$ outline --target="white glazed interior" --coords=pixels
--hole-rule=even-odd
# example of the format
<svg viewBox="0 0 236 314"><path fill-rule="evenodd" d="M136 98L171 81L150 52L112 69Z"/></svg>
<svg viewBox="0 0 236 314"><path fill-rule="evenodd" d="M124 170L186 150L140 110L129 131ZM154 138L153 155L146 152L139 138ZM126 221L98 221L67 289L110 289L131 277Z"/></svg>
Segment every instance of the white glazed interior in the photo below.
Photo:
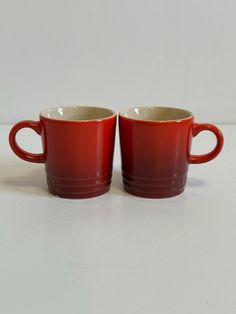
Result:
<svg viewBox="0 0 236 314"><path fill-rule="evenodd" d="M111 117L115 115L115 114L112 110L104 108L99 107L85 106L62 106L64 107L52 108L51 108L41 112L41 116L44 117L51 119L57 120L72 121L84 121L99 120Z"/></svg>
<svg viewBox="0 0 236 314"><path fill-rule="evenodd" d="M130 119L146 121L173 121L186 119L192 117L192 113L189 111L182 109L170 107L150 106L145 106L141 107L135 107L126 109L120 112L120 116L122 116Z"/></svg>

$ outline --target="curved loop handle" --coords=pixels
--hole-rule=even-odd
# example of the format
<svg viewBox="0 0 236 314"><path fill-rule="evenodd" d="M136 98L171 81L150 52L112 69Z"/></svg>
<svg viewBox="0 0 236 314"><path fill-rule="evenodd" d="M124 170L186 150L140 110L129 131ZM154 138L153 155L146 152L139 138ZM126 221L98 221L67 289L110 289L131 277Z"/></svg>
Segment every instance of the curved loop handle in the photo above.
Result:
<svg viewBox="0 0 236 314"><path fill-rule="evenodd" d="M45 157L45 153L37 154L31 153L26 151L19 147L16 140L16 135L18 131L24 128L30 128L34 130L37 134L41 135L42 129L42 125L40 121L34 121L27 120L19 122L15 125L14 125L9 134L9 143L13 151L17 156L26 161L31 162L40 163L44 163L46 158Z"/></svg>
<svg viewBox="0 0 236 314"><path fill-rule="evenodd" d="M211 131L216 137L217 142L215 148L210 152L206 154L200 155L190 155L189 158L189 163L193 164L204 163L209 161L215 158L219 154L222 149L224 141L224 138L222 132L215 126L211 124L205 124L193 123L192 128L192 133L193 137L194 137L203 131Z"/></svg>

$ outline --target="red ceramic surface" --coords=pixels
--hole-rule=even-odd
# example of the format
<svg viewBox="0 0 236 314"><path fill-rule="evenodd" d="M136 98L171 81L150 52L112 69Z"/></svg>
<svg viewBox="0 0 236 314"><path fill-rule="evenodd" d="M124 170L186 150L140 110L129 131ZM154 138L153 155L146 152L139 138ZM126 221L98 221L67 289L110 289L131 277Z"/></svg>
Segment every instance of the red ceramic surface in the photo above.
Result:
<svg viewBox="0 0 236 314"><path fill-rule="evenodd" d="M122 170L124 189L128 192L138 196L150 198L162 198L174 196L184 191L187 176L188 166L191 163L204 163L209 161L216 157L221 151L223 144L223 136L220 130L216 126L209 124L202 124L194 123L194 118L190 112L174 108L159 107L162 113L161 120L155 119L154 115L143 112L139 114L141 108L130 108L120 113L119 118L119 125L122 165ZM216 147L210 153L203 155L191 155L190 150L192 138L200 132L206 130L210 131L215 134L217 141ZM155 113L156 107L146 107ZM148 118L142 119L145 113ZM176 113L178 118L175 118Z"/></svg>
<svg viewBox="0 0 236 314"><path fill-rule="evenodd" d="M100 195L108 191L110 186L112 174L112 165L115 135L116 117L115 113L108 109L89 107L65 107L51 110L58 110L55 118L50 118L50 109L40 114L40 121L23 121L16 124L10 132L9 137L10 145L15 154L26 161L40 163L45 163L46 174L49 191L53 194L61 197L70 198L87 198ZM31 128L42 137L43 149L43 154L35 154L27 152L20 148L16 141L16 134L21 128ZM86 119L86 113L82 115L82 119L80 119L80 108L87 109L87 113L88 119ZM75 112L69 112L74 109ZM66 114L62 113L66 110ZM75 119L72 118L75 114Z"/></svg>

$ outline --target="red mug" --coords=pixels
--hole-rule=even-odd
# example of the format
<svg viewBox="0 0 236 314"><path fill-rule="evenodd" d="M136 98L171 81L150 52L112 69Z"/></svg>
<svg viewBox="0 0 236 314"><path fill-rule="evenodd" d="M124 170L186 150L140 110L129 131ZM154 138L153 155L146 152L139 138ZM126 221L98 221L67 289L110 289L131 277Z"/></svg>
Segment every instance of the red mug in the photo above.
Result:
<svg viewBox="0 0 236 314"><path fill-rule="evenodd" d="M49 192L55 195L66 198L86 198L98 196L108 191L111 183L116 120L116 114L110 109L96 107L78 106L68 106L48 109L40 113L40 121L22 121L16 124L11 130L9 136L9 142L12 149L17 156L26 161L38 163L45 163L45 167ZM42 137L43 149L43 153L39 154L35 154L27 152L20 148L16 141L16 133L23 128L31 128Z"/></svg>
<svg viewBox="0 0 236 314"><path fill-rule="evenodd" d="M223 146L223 136L220 130L215 126L211 124L200 124L194 122L194 118L192 113L186 110L176 108L152 106L153 107L137 107L127 109L119 113L119 126L122 164L122 171L124 187L126 191L137 196L149 198L163 198L175 196L183 192L186 184L187 174L189 164L205 163L215 158L220 152ZM217 143L214 149L209 153L202 155L191 155L190 152L192 137L205 130L213 132L217 139Z"/></svg>

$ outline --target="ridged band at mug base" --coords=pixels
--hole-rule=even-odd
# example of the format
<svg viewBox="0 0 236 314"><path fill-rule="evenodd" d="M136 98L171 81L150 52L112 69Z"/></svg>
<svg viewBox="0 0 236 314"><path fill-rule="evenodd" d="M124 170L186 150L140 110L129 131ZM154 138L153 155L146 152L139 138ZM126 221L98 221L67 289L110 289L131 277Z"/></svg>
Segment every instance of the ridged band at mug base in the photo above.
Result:
<svg viewBox="0 0 236 314"><path fill-rule="evenodd" d="M109 191L110 187L111 179L111 173L107 175L103 176L98 176L94 178L82 178L78 179L72 178L64 178L53 176L47 173L47 178L48 188L49 192L53 194L62 198L79 199L90 198L99 196Z"/></svg>
<svg viewBox="0 0 236 314"><path fill-rule="evenodd" d="M123 183L125 191L136 196L147 198L167 198L175 196L182 193L185 188L187 176L187 172L181 175L174 175L170 178L148 178L132 176L128 175L123 172Z"/></svg>

